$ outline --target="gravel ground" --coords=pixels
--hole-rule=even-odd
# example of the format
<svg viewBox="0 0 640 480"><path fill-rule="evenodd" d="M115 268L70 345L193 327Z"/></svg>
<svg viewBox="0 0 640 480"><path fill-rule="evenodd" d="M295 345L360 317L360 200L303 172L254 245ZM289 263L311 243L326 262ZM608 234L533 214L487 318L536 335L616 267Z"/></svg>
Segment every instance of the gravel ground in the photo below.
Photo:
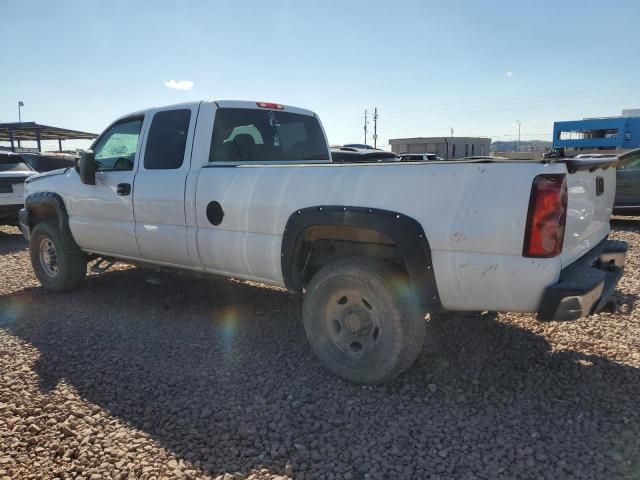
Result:
<svg viewBox="0 0 640 480"><path fill-rule="evenodd" d="M586 479L640 478L640 312L636 309L640 292L640 220L615 220L613 236L631 242L627 271L618 289L619 310L570 323L539 323L531 315L440 315L429 320L427 345L413 368L391 384L375 388L353 386L327 373L309 351L300 318L301 299L277 289L217 278L199 280L175 277L158 286L145 283L146 273L129 267L91 276L85 288L69 294L50 294L40 289L31 271L25 243L14 228L0 228L0 478L217 478L230 479L323 478L328 479L385 478L483 479L504 478Z"/></svg>

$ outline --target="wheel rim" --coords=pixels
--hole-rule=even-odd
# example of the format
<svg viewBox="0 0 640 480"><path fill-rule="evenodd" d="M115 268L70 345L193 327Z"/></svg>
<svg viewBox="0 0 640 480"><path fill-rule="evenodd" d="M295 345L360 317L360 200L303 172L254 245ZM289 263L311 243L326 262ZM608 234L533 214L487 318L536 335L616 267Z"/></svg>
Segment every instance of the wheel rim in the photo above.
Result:
<svg viewBox="0 0 640 480"><path fill-rule="evenodd" d="M57 255L57 250L53 242L49 238L45 238L40 241L39 256L40 262L44 272L51 277L55 277L59 271Z"/></svg>
<svg viewBox="0 0 640 480"><path fill-rule="evenodd" d="M382 331L380 323L378 310L366 296L355 290L343 290L333 295L325 312L325 323L328 327L329 337L337 348L345 354L353 358L360 358L365 353L374 349L380 340Z"/></svg>

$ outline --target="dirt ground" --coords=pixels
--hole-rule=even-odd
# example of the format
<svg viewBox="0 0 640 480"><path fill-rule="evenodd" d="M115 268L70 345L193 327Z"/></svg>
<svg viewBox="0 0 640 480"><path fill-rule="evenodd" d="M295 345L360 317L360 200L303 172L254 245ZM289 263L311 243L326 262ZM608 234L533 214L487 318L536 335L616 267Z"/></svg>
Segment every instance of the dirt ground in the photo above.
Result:
<svg viewBox="0 0 640 480"><path fill-rule="evenodd" d="M90 276L85 287L69 294L50 294L41 289L32 274L27 246L17 229L0 227L0 478L81 478L94 480L111 478L332 479L392 478L445 479L543 478L548 479L640 479L640 242L640 219L615 219L611 237L628 240L631 246L626 272L616 295L620 309L573 322L540 323L532 315L439 315L429 319L426 346L415 365L393 383L375 388L354 386L326 372L307 346L301 321L301 299L284 291L226 279L193 279L176 275L161 285L147 284L145 271L126 267Z"/></svg>

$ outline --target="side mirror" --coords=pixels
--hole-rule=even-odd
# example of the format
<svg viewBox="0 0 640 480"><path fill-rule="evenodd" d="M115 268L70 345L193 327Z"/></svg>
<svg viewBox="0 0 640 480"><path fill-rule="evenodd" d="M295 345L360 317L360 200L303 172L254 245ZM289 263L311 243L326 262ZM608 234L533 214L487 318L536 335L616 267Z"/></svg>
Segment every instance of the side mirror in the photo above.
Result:
<svg viewBox="0 0 640 480"><path fill-rule="evenodd" d="M82 183L89 185L95 185L95 179L96 165L94 157L94 152L90 150L85 150L80 153L80 157L76 165L76 169L78 172Z"/></svg>

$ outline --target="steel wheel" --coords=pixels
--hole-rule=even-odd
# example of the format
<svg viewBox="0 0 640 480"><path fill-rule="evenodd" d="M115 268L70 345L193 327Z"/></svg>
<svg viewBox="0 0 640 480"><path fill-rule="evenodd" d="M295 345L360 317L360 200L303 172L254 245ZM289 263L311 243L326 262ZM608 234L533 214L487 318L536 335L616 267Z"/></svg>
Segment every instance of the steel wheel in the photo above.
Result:
<svg viewBox="0 0 640 480"><path fill-rule="evenodd" d="M51 277L57 276L59 272L57 250L54 244L50 238L45 237L41 240L39 248L39 255L40 263L44 272Z"/></svg>
<svg viewBox="0 0 640 480"><path fill-rule="evenodd" d="M303 309L303 319L308 341L316 354L325 366L341 377L362 384L379 384L395 377L411 365L423 346L425 331L424 315L419 310L411 292L407 275L401 270L380 260L357 257L352 257L331 262L314 275L307 289Z"/></svg>
<svg viewBox="0 0 640 480"><path fill-rule="evenodd" d="M62 233L57 221L40 221L32 228L30 242L30 257L34 272L40 283L47 290L57 292L68 291L81 285L86 275L87 257L78 247L69 233Z"/></svg>
<svg viewBox="0 0 640 480"><path fill-rule="evenodd" d="M354 290L343 290L334 294L325 311L325 321L329 323L330 336L336 347L349 356L357 358L374 348L380 337L381 327L377 312L372 303L363 296L361 292Z"/></svg>

